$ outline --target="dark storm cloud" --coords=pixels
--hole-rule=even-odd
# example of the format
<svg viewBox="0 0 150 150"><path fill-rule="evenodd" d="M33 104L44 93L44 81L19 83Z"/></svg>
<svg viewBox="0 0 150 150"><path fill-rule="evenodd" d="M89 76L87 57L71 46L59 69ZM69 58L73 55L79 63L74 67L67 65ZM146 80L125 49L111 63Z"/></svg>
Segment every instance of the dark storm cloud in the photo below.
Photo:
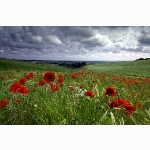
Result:
<svg viewBox="0 0 150 150"><path fill-rule="evenodd" d="M141 27L142 31L141 29L141 34L138 38L139 45L150 46L150 27Z"/></svg>
<svg viewBox="0 0 150 150"><path fill-rule="evenodd" d="M15 49L22 48L40 50L44 48L53 48L53 46L61 46L62 49L66 47L64 46L70 43L74 44L78 44L79 47L85 46L86 47L90 47L103 46L107 43L102 35L100 38L95 36L98 32L98 30L94 28L90 27L2 27L4 28L0 30L0 46L3 50L7 47L12 48L17 48Z"/></svg>
<svg viewBox="0 0 150 150"><path fill-rule="evenodd" d="M150 33L149 35L142 35L138 40L139 43L143 45L147 45L150 46L150 35L149 37Z"/></svg>
<svg viewBox="0 0 150 150"><path fill-rule="evenodd" d="M17 58L25 58L31 59L39 56L44 58L48 60L48 57L59 56L63 57L64 56L68 57L73 55L78 57L78 55L83 56L90 56L93 54L94 56L99 55L102 53L106 53L106 54L110 53L118 54L122 52L122 51L127 52L133 52L137 53L140 52L145 53L149 53L150 41L150 27L139 27L117 26L95 26L91 27L85 26L79 27L81 26L22 26L24 27L16 26L5 26L0 28L0 56L5 57L12 55Z"/></svg>
<svg viewBox="0 0 150 150"><path fill-rule="evenodd" d="M73 27L60 27L59 30L60 31L66 34L66 36L77 37L84 37L84 38L93 36L94 34L95 36L96 31L97 30L95 30L91 27L83 27L85 26L81 27L75 26Z"/></svg>

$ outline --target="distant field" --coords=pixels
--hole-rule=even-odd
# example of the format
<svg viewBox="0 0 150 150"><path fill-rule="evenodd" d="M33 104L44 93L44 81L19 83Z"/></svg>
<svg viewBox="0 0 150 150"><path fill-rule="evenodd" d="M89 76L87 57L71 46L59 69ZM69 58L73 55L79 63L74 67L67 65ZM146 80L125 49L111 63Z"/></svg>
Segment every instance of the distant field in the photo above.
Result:
<svg viewBox="0 0 150 150"><path fill-rule="evenodd" d="M54 70L52 71L63 72L61 71L65 72L66 70L66 72L69 71L73 71L73 69L70 69L70 68L57 65L53 64L36 64L28 62L16 61L14 60L0 59L0 70L3 71L17 70L28 71L43 71ZM75 69L78 70L80 69Z"/></svg>
<svg viewBox="0 0 150 150"><path fill-rule="evenodd" d="M122 75L129 76L146 77L150 77L150 60L139 60L137 61L121 62L116 62L101 64L88 65L87 68L88 69L99 72L103 72L111 74Z"/></svg>

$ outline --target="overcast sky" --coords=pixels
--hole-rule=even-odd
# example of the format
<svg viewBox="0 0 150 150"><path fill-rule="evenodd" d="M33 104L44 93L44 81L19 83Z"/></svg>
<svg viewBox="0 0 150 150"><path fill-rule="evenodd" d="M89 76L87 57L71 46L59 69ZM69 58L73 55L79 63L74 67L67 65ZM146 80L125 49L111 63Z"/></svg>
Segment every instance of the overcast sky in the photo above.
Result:
<svg viewBox="0 0 150 150"><path fill-rule="evenodd" d="M35 59L48 60L97 60L101 61L106 60L134 60L142 57L146 58L150 57L150 26L133 26L129 27L123 26L124 27L116 26L92 26L88 27L78 26L32 26L23 27L19 26L0 26L0 57L20 59L32 59L37 60Z"/></svg>

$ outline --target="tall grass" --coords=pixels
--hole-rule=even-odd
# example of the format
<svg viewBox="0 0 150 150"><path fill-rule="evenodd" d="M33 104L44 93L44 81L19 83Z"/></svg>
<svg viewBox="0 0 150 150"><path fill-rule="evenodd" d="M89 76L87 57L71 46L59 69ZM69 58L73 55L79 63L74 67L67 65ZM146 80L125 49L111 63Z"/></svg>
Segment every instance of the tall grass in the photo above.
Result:
<svg viewBox="0 0 150 150"><path fill-rule="evenodd" d="M87 67L88 69L100 72L103 72L111 74L122 75L129 76L146 77L150 77L150 73L149 75L150 69L150 61L148 60L139 60L137 61L120 62L112 62L92 65L88 65Z"/></svg>
<svg viewBox="0 0 150 150"><path fill-rule="evenodd" d="M111 64L102 65L94 65L91 67L97 71L92 71L90 66L85 67L80 70L75 70L66 68L61 66L51 65L40 65L21 62L3 60L1 64L0 79L0 101L6 98L10 100L9 104L4 108L0 108L0 124L6 125L7 124L15 124L36 125L34 124L43 125L49 125L53 124L58 125L102 125L106 125L143 124L150 124L150 100L149 96L150 92L150 85L146 76L142 78L136 77L127 77L124 75L119 75L123 72L117 66L124 66L124 68L128 68L128 66L132 66L136 62L120 63L116 63L116 69L115 68L115 63ZM63 73L64 79L63 86L57 91L50 90L50 82L42 86L35 86L43 77L46 71L53 71L56 73L56 77L54 83L57 84L58 75ZM116 99L119 97L130 100L132 105L136 106L136 111L130 116L126 115L122 109L113 109L108 106L108 102ZM34 78L29 79L25 84L29 89L29 93L26 97L21 93L14 93L10 92L10 88L13 83L19 80L25 76L25 73L32 73L34 74ZM111 85L114 85L118 94L114 97L106 95L106 88ZM86 96L84 90L92 90L97 95L94 97ZM71 76L74 72L76 75L76 79L72 79ZM14 101L18 99L22 100L19 104ZM71 90L70 86L74 86L76 90ZM113 66L112 72L107 68L110 68ZM80 89L80 84L85 85ZM130 72L125 75L131 76ZM143 106L138 108L139 103ZM139 74L136 73L136 75L141 75L139 69ZM103 68L103 69L98 70L98 67ZM139 65L141 69L142 69L142 65ZM20 72L15 71L18 69ZM116 73L115 70L118 70ZM128 79L127 81L124 79Z"/></svg>

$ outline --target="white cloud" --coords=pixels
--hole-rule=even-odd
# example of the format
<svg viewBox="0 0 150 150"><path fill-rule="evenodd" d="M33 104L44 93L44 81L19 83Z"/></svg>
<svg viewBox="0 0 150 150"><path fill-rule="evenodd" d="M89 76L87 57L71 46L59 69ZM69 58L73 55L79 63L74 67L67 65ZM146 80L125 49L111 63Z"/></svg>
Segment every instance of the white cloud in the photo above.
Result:
<svg viewBox="0 0 150 150"><path fill-rule="evenodd" d="M14 50L10 52L13 53L18 54L19 52Z"/></svg>
<svg viewBox="0 0 150 150"><path fill-rule="evenodd" d="M108 37L108 35L102 35L99 33L97 34L96 34L95 38L99 40L98 41L105 45L108 44L112 43L111 42Z"/></svg>
<svg viewBox="0 0 150 150"><path fill-rule="evenodd" d="M4 53L4 50L0 50L0 53Z"/></svg>
<svg viewBox="0 0 150 150"><path fill-rule="evenodd" d="M67 50L65 50L63 51L67 54L71 53Z"/></svg>
<svg viewBox="0 0 150 150"><path fill-rule="evenodd" d="M36 42L41 42L42 41L42 37L40 36L33 36L32 39Z"/></svg>
<svg viewBox="0 0 150 150"><path fill-rule="evenodd" d="M84 48L80 48L81 53L86 54L88 54L90 51L89 50Z"/></svg>
<svg viewBox="0 0 150 150"><path fill-rule="evenodd" d="M89 46L95 47L98 46L103 46L110 45L112 42L109 40L108 35L102 35L99 33L95 35L88 38L83 38L81 41L81 43L83 43Z"/></svg>
<svg viewBox="0 0 150 150"><path fill-rule="evenodd" d="M144 48L143 46L142 52L146 53L150 53L150 47L146 46Z"/></svg>
<svg viewBox="0 0 150 150"><path fill-rule="evenodd" d="M61 40L55 35L49 35L51 36L47 36L48 40L53 44L58 45L62 44Z"/></svg>
<svg viewBox="0 0 150 150"><path fill-rule="evenodd" d="M137 39L141 34L141 33L137 31L136 33L132 28L130 28L125 32L126 31L119 33L118 31L117 37L115 39L114 45L119 48L132 49L136 49L138 47L138 43Z"/></svg>

